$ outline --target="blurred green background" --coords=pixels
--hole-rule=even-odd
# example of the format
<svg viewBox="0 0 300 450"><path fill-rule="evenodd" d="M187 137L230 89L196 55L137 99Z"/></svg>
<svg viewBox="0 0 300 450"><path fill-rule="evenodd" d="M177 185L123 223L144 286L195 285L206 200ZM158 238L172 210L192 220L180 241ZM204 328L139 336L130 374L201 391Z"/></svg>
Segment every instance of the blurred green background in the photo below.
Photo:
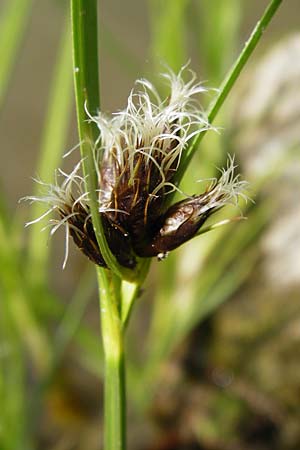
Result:
<svg viewBox="0 0 300 450"><path fill-rule="evenodd" d="M298 450L300 446L300 260L300 160L299 147L300 111L300 5L298 0L287 0L282 5L215 122L221 131L205 137L183 183L183 191L193 194L204 188L197 180L217 175L216 167L224 165L228 153L235 154L242 174L251 184L250 195L256 202L240 205L248 219L203 235L175 252L162 262L153 261L151 273L134 313L128 336L128 396L129 448L133 450ZM0 233L0 450L50 449L55 450L97 450L101 444L102 363L95 277L93 267L73 246L66 269L61 271L64 254L64 232L50 239L40 223L24 229L25 222L38 216L43 210L18 201L21 197L34 194L38 188L31 177L39 177L51 183L57 166L70 170L78 157L77 151L62 161L61 155L78 143L72 81L68 3L63 1L0 0L0 124L1 146ZM102 110L109 113L124 108L128 94L136 79L144 76L159 84L159 75L167 64L176 71L187 61L207 87L218 87L266 5L267 1L225 0L106 0L99 3L100 62ZM238 216L239 211L227 208L219 218ZM214 93L210 91L203 99L203 107L207 106Z"/></svg>

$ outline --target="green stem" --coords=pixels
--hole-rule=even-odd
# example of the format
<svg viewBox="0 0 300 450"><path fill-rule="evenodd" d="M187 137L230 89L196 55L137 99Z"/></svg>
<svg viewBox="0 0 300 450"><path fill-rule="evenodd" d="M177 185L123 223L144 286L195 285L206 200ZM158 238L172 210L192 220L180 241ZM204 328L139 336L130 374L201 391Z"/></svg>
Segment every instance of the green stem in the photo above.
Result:
<svg viewBox="0 0 300 450"><path fill-rule="evenodd" d="M105 431L105 450L125 450L125 379L123 345L123 337L121 319L121 300L120 296L121 280L132 277L131 271L125 270L120 266L108 246L102 225L97 196L97 174L95 168L93 151L99 134L95 123L87 120L86 109L91 114L96 114L100 106L99 92L97 30L97 0L71 0L73 43L74 75L78 125L86 187L89 194L89 204L96 237L102 255L111 272L99 267L97 269L101 307L101 319L105 361L105 397L104 401Z"/></svg>
<svg viewBox="0 0 300 450"><path fill-rule="evenodd" d="M114 283L113 277L109 277L99 268L97 272L98 274L101 320L105 362L105 391L104 400L105 404L104 419L104 446L105 450L125 450L126 444L126 407L125 384L125 371L122 324L120 316L119 303L118 299L119 295L119 286Z"/></svg>
<svg viewBox="0 0 300 450"><path fill-rule="evenodd" d="M272 0L265 11L261 18L257 23L242 51L220 86L219 93L210 105L207 112L208 122L212 123L235 83L242 70L253 52L274 15L282 2L282 0ZM177 184L179 184L190 163L192 158L197 150L200 143L208 131L206 130L196 136L189 148L187 153L181 164L177 174Z"/></svg>
<svg viewBox="0 0 300 450"><path fill-rule="evenodd" d="M100 107L99 84L98 56L97 13L97 0L71 0L71 13L73 40L73 54L74 74L75 92L77 112L77 117L83 168L86 182L86 188L89 193L89 204L94 230L101 253L105 262L110 269L121 278L128 278L132 277L131 271L120 266L114 255L111 252L106 240L103 226L99 209L97 190L97 173L95 169L94 156L95 144L99 136L99 132L95 123L88 120L87 111L92 115L96 115Z"/></svg>

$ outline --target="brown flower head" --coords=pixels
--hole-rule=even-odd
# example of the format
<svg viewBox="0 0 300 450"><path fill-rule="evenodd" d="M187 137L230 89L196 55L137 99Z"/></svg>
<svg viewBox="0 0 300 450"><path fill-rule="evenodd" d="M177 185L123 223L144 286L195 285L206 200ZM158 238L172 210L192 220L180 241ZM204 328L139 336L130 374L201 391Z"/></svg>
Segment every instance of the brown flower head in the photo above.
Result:
<svg viewBox="0 0 300 450"><path fill-rule="evenodd" d="M229 203L237 203L238 196L243 194L246 183L233 174L235 168L233 158L229 158L227 168L223 170L219 179L210 183L203 194L190 196L171 206L167 206L168 195L176 189L174 179L182 157L193 137L211 127L194 97L205 90L202 85L195 83L194 74L188 83L184 83L181 70L177 76L172 73L163 76L170 82L170 95L163 101L152 84L145 80L136 81L140 89L132 90L129 96L126 109L115 114L109 119L103 113L89 119L96 122L100 132L99 141L94 149L95 170L97 174L99 211L102 218L107 242L112 252L123 267L134 268L136 264L136 257L162 257L193 237L211 214ZM78 247L95 263L101 266L105 266L93 229L84 180L81 175L82 163L80 161L69 176L60 170L58 174L64 178L62 184L58 184L58 175L54 185L44 185L47 192L43 197L29 197L30 200L45 202L50 208L42 217L55 210L60 218L50 220L53 225L51 235L62 225L66 225L66 258L68 251L68 239L70 234Z"/></svg>

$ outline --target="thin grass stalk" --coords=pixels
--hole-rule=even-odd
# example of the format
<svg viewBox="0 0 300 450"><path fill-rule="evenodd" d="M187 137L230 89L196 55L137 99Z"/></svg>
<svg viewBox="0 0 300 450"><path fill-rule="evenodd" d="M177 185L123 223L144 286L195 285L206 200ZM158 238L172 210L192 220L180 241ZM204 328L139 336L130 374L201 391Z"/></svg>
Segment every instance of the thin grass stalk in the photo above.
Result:
<svg viewBox="0 0 300 450"><path fill-rule="evenodd" d="M93 153L95 144L98 138L99 133L96 124L88 120L87 113L94 115L100 110L99 80L98 57L98 37L97 2L94 0L71 0L71 19L72 23L74 78L78 128L80 143L81 153L83 161L83 169L86 182L86 190L89 194L89 203L93 226L101 254L107 266L121 278L127 278L132 276L131 271L125 270L120 265L110 250L106 240L98 205L97 192L97 184Z"/></svg>
<svg viewBox="0 0 300 450"><path fill-rule="evenodd" d="M105 450L124 450L126 437L125 413L126 409L125 398L125 378L123 344L123 336L121 322L120 294L121 280L128 277L128 271L125 272L109 249L105 236L98 208L96 174L93 156L94 146L98 138L98 131L94 123L87 121L86 109L91 114L96 114L100 107L98 64L97 9L97 0L71 0L71 14L73 41L73 54L75 93L77 111L78 127L83 165L86 182L86 189L89 194L89 204L95 233L101 254L111 271L98 267L97 272L98 277L102 332L105 360L104 436Z"/></svg>
<svg viewBox="0 0 300 450"><path fill-rule="evenodd" d="M123 334L120 312L119 290L116 288L116 284L113 280L113 275L109 277L100 268L97 270L98 278L100 305L100 313L103 342L105 365L104 404L104 450L125 450L126 446L126 404L125 369Z"/></svg>
<svg viewBox="0 0 300 450"><path fill-rule="evenodd" d="M223 104L238 78L241 72L255 49L267 27L281 4L283 0L271 0L261 18L257 23L243 49L223 81L220 87L219 92L208 108L207 113L208 120L211 124L213 122ZM206 134L205 130L195 138L188 150L188 151L177 172L177 183L179 184L193 157L198 148L200 143Z"/></svg>

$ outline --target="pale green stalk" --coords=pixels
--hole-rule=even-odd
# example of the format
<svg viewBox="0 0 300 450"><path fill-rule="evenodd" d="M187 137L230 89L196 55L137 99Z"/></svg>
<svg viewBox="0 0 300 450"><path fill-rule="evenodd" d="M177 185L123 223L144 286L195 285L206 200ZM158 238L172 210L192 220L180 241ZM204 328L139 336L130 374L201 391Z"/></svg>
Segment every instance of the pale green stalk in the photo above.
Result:
<svg viewBox="0 0 300 450"><path fill-rule="evenodd" d="M126 447L126 401L125 378L125 368L123 330L120 314L120 292L112 274L109 275L100 268L97 269L98 277L102 333L105 363L104 407L104 450L124 450Z"/></svg>

